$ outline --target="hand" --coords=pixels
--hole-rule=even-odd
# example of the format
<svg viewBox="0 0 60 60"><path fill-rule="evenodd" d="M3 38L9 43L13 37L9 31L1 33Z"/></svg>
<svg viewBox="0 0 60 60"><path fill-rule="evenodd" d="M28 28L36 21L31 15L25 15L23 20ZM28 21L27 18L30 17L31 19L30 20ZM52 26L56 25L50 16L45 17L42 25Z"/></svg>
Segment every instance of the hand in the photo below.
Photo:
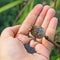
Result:
<svg viewBox="0 0 60 60"><path fill-rule="evenodd" d="M0 41L0 60L49 60L49 57L51 49L53 45L49 42L43 38L42 39L38 39L36 40L43 43L41 45L40 43L33 41L35 40L31 40L32 39L26 36L26 35L32 27L33 25L42 26L46 31L46 35L50 37L52 41L53 39L54 41L54 37L57 25L58 21L56 17L54 17L55 13L55 10L51 8L47 5L43 7L43 5L39 4L38 5L37 4L29 14L21 26L18 25L16 26L6 28L1 34ZM34 48L35 48L36 53L32 54L28 53L25 48L24 45L25 44L29 42L30 41L30 46Z"/></svg>

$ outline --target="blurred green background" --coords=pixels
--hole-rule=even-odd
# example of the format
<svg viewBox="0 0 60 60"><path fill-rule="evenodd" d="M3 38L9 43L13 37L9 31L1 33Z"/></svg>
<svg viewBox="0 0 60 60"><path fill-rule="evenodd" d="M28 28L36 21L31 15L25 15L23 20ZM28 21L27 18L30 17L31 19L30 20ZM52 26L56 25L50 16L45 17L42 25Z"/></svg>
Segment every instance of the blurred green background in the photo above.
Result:
<svg viewBox="0 0 60 60"><path fill-rule="evenodd" d="M48 5L56 10L56 17L57 17L59 21L58 20L58 25L55 37L56 42L59 44L60 44L60 0L0 0L0 33L1 33L3 29L9 26L15 25L18 24L22 24L22 23L28 14L35 5L38 4ZM60 49L59 49L55 47L54 47L51 52L51 56L50 60L60 60Z"/></svg>

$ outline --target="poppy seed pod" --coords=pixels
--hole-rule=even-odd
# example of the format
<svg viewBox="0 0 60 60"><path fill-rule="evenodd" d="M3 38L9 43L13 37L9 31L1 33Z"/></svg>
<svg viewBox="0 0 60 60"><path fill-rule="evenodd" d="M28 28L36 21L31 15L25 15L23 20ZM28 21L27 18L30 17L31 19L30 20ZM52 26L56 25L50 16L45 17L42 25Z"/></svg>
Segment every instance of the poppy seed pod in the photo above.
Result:
<svg viewBox="0 0 60 60"><path fill-rule="evenodd" d="M45 36L45 29L43 27L35 26L34 26L31 31L31 34L36 38L41 38Z"/></svg>

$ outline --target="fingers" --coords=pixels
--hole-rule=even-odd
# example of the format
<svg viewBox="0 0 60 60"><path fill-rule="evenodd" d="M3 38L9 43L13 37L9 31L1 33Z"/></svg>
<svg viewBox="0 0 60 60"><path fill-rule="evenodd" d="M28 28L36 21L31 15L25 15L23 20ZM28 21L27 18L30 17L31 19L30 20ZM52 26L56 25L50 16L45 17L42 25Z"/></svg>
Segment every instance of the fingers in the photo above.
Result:
<svg viewBox="0 0 60 60"><path fill-rule="evenodd" d="M35 23L36 20L41 11L43 7L41 4L38 4L38 5L34 7L34 8L29 14L23 23L21 27L18 32L18 33L27 34Z"/></svg>
<svg viewBox="0 0 60 60"><path fill-rule="evenodd" d="M4 39L10 37L14 37L18 31L20 27L20 25L16 25L18 26L9 27L4 30L1 34L1 37Z"/></svg>
<svg viewBox="0 0 60 60"><path fill-rule="evenodd" d="M30 43L30 47L34 47L33 48L39 43L33 40L31 40Z"/></svg>
<svg viewBox="0 0 60 60"><path fill-rule="evenodd" d="M38 53L39 57L40 55L46 58L46 60L49 60L50 51L45 47L43 47L45 46L33 40L30 42L30 47L36 48L35 49L37 55Z"/></svg>
<svg viewBox="0 0 60 60"><path fill-rule="evenodd" d="M50 7L47 5L45 6L44 7L37 20L35 24L37 26L41 26L42 23L47 12Z"/></svg>
<svg viewBox="0 0 60 60"><path fill-rule="evenodd" d="M54 17L53 17L50 22L46 31L46 35L49 36L50 39L53 40L54 40L54 37L57 25L58 21L58 19ZM42 43L43 45L50 50L51 50L52 46L52 44L51 43L44 39L43 38Z"/></svg>
<svg viewBox="0 0 60 60"><path fill-rule="evenodd" d="M50 8L47 13L43 22L41 26L46 30L50 21L55 14L55 10L51 8Z"/></svg>
<svg viewBox="0 0 60 60"><path fill-rule="evenodd" d="M44 56L47 60L49 60L50 51L47 49L41 44L37 44L35 47L35 52L36 50L37 54Z"/></svg>
<svg viewBox="0 0 60 60"><path fill-rule="evenodd" d="M34 48L35 48L36 54L38 54L40 57L40 55L44 57L48 60L49 60L50 51L43 45L33 40L30 42L30 46Z"/></svg>
<svg viewBox="0 0 60 60"><path fill-rule="evenodd" d="M51 8L47 5L43 7L43 9L40 14L35 24L37 26L41 26L44 20L45 16L47 13L47 11ZM37 39L37 41L41 42L43 40L41 39Z"/></svg>

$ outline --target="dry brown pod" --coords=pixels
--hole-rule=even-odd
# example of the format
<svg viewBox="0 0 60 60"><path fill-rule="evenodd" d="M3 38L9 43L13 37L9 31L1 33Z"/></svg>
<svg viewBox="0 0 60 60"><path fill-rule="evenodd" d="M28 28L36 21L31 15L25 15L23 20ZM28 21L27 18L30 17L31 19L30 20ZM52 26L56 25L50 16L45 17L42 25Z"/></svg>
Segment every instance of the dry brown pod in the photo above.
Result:
<svg viewBox="0 0 60 60"><path fill-rule="evenodd" d="M53 41L47 36L45 34L46 31L45 30L43 27L35 26L33 26L33 27L30 32L31 32L32 35L36 38L41 38L45 37L45 39L52 43L52 44L60 49L60 45L58 44L54 41Z"/></svg>

